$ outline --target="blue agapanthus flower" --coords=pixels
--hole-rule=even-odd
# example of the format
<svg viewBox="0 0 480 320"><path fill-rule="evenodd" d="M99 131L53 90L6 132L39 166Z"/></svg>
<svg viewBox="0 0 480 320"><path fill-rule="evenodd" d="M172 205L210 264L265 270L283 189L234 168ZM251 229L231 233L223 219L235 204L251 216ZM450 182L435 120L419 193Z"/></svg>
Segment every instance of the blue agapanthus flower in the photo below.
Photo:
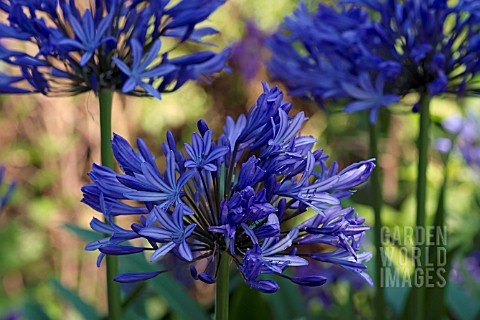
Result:
<svg viewBox="0 0 480 320"><path fill-rule="evenodd" d="M6 169L4 165L0 165L0 213L1 213L3 209L4 209L11 198L14 191L16 187L16 183L14 182L9 183L5 183L4 178Z"/></svg>
<svg viewBox="0 0 480 320"><path fill-rule="evenodd" d="M137 152L122 137L114 135L112 146L122 174L95 164L90 174L93 183L83 187L84 197L82 201L103 214L109 223L104 223L94 217L91 223L93 230L110 236L87 245L86 250L100 250L99 263L105 254L122 255L151 252L150 260L155 261L168 254L174 254L186 266L190 265L193 277L207 283L215 283L220 252L230 255L248 285L263 292L276 292L279 285L273 280L262 279L262 275L274 274L287 278L300 285L319 286L327 280L320 272L298 277L291 277L284 272L287 267L306 266L311 259L341 266L362 276L371 283L363 265L370 257L370 252L359 253L361 240L369 228L352 208L342 208L340 200L351 196L354 188L367 180L375 166L373 159L353 164L340 171L336 161L328 167L327 158L322 149L312 149L317 140L299 133L306 119L303 112L290 116L291 104L283 101L283 93L276 87L272 89L264 83L264 91L249 112L235 120L228 116L223 134L215 140L213 132L203 120L198 121L198 133L193 133L191 142L185 143L186 154L180 150L172 134L168 132L162 148L166 163L165 171L158 170L154 157L141 139L137 140ZM120 282L131 282L149 279L165 271L118 275L115 279ZM118 225L110 218L122 215L138 215L139 222L126 229Z"/></svg>
<svg viewBox="0 0 480 320"><path fill-rule="evenodd" d="M272 57L268 65L271 75L286 84L292 95L312 98L321 104L327 99L345 99L349 101L344 112L370 111L370 121L374 122L380 109L396 103L405 95L412 92L434 96L446 93L461 95L478 93L478 88L473 87L473 78L480 70L480 17L476 0L457 0L451 4L444 0L407 0L403 1L387 0L336 0L336 6L320 4L315 11L310 11L306 4L301 4L292 16L288 17L268 43Z"/></svg>
<svg viewBox="0 0 480 320"><path fill-rule="evenodd" d="M202 38L218 33L214 28L196 26L208 18L226 0L188 0L176 1L164 0L154 1L140 0L132 1L110 0L81 1L67 0L0 0L0 10L9 16L0 26L0 59L9 65L7 74L1 74L0 93L22 93L37 92L47 95L72 95L92 90L96 93L103 89L120 91L126 94L140 96L147 95L159 98L161 93L173 91L179 88L187 81L211 75L224 69L230 49L218 53L209 50L190 53L181 55L178 49L188 42L209 45ZM17 40L14 46L11 40Z"/></svg>

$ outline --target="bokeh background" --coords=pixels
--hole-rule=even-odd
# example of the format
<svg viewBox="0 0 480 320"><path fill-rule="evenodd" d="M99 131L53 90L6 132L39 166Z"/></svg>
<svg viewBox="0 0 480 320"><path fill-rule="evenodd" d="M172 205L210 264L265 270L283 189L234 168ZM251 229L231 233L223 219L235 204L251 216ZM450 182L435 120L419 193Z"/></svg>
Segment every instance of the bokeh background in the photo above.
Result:
<svg viewBox="0 0 480 320"><path fill-rule="evenodd" d="M83 230L97 213L80 203L82 186L89 182L87 174L92 163L100 158L98 105L94 94L86 94L73 98L48 98L38 95L0 96L0 163L7 166L7 178L19 183L10 205L0 217L0 319L99 319L106 311L106 284L104 266L96 268L96 253L84 251L84 246L93 235ZM261 80L270 80L263 64L269 55L261 43L298 4L293 0L262 1L248 0L230 0L213 15L208 23L222 32L212 39L221 47L234 46L230 64L232 72L213 79L205 79L200 83L190 83L174 93L164 95L162 101L115 95L113 112L113 130L133 143L136 137L142 137L158 155L167 130L171 130L180 141L187 141L200 118L205 119L215 133L221 132L226 115L235 117L249 109L262 91ZM467 166L461 156L454 152L448 168L450 178L446 204L448 236L447 245L453 261L447 288L447 302L450 319L478 319L480 314L480 191L480 174ZM353 318L367 319L372 317L372 289L343 271L325 267L325 272L335 275L338 281L332 281L320 289L300 291L297 287L283 284L279 293L272 295L261 294L243 286L234 278L231 300L232 318L237 319ZM381 150L385 150L380 165L384 172L384 222L388 227L414 226L417 116L409 111L416 97L407 97L401 104L382 114L382 131ZM190 281L181 272L163 276L137 295L135 286L125 287L126 294L132 293L127 309L127 319L187 319L201 309L212 310L214 287ZM294 110L304 112L311 118L302 132L318 137L318 144L342 166L368 157L368 133L364 114L347 115L339 112L341 106L330 105L328 113L309 101L294 98ZM480 99L451 100L438 98L433 101L432 114L438 125L447 116L480 107ZM443 178L442 156L432 149L429 171L429 212L434 212L438 190ZM402 315L408 287L386 288L389 313L396 318ZM367 185L358 191L351 202L366 219L369 226L374 224ZM408 274L412 264L402 264L400 249L393 244L390 258L399 274ZM433 132L435 137L446 136L437 124ZM374 250L368 238L364 247Z"/></svg>

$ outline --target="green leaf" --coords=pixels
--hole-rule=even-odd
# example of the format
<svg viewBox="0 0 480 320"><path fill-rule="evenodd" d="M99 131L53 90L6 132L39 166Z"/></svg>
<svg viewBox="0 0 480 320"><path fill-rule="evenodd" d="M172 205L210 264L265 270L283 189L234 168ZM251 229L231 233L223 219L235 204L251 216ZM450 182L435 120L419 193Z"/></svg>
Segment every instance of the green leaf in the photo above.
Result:
<svg viewBox="0 0 480 320"><path fill-rule="evenodd" d="M454 283L450 282L447 287L446 293L447 299L447 305L451 312L460 320L468 320L473 319L477 316L480 311L480 306L477 299L468 294L464 289L458 285Z"/></svg>
<svg viewBox="0 0 480 320"><path fill-rule="evenodd" d="M50 320L50 318L46 313L41 305L35 302L31 301L30 301L28 302L27 302L23 305L22 310L23 315L22 319L31 320Z"/></svg>
<svg viewBox="0 0 480 320"><path fill-rule="evenodd" d="M146 309L145 302L148 298L148 292L145 290L141 290L145 286L140 285L134 290L138 290L139 293L133 297L129 304L125 308L122 304L122 313L125 314L124 318L127 319L143 320L147 320L148 318ZM124 302L125 305L125 299Z"/></svg>
<svg viewBox="0 0 480 320"><path fill-rule="evenodd" d="M183 319L210 320L210 318L201 306L192 299L183 285L180 284L172 278L170 274L166 273L148 281L148 285L151 290L166 301L171 310ZM142 255L132 255L120 260L121 267L123 262L126 272L142 272L157 271L158 265L148 263Z"/></svg>
<svg viewBox="0 0 480 320"><path fill-rule="evenodd" d="M305 310L303 306L303 302L299 291L297 286L293 284L288 280L280 277L275 277L273 281L277 282L280 288L276 293L272 294L262 294L269 302L273 311L274 315L274 319L279 320L288 320L301 318L305 318Z"/></svg>
<svg viewBox="0 0 480 320"><path fill-rule="evenodd" d="M425 273L425 277L424 281L429 281L424 285L425 289L425 311L424 318L434 320L446 317L445 296L445 290L446 284L450 270L452 252L446 252L446 244L436 242L440 240L436 233L445 232L445 196L447 189L448 157L446 157L444 167L444 179L437 200L437 206L432 227L434 235L433 239L434 243L426 245L426 251L422 252L429 257L427 261L424 257L419 257L433 266L432 268L423 268ZM413 315L412 313L415 306L416 295L420 291L415 286L410 292L404 314L404 319L410 319ZM442 258L442 251L446 256ZM443 261L446 263L441 263Z"/></svg>
<svg viewBox="0 0 480 320"><path fill-rule="evenodd" d="M400 316L405 309L406 300L409 295L409 286L385 286L385 294L386 300L388 304L396 314ZM397 279L402 276L397 272L394 266L390 266L391 270L393 269L393 278ZM389 257L384 257L387 259Z"/></svg>
<svg viewBox="0 0 480 320"><path fill-rule="evenodd" d="M73 233L83 240L89 242L98 240L104 237L103 236L103 235L91 230L84 229L72 224L66 224L65 223L64 228Z"/></svg>
<svg viewBox="0 0 480 320"><path fill-rule="evenodd" d="M63 299L71 304L79 313L84 319L90 320L99 319L101 318L96 309L82 300L77 293L63 286L57 279L53 279L49 281L57 291L62 298Z"/></svg>
<svg viewBox="0 0 480 320"><path fill-rule="evenodd" d="M209 318L205 312L189 295L183 286L176 281L168 274L164 274L150 281L150 287L153 291L166 300L169 307L183 319L188 319L209 320Z"/></svg>
<svg viewBox="0 0 480 320"><path fill-rule="evenodd" d="M434 243L428 246L429 252L430 250L429 260L433 265L434 270L429 274L433 277L428 281L433 287L427 287L425 291L426 295L426 310L428 310L425 317L432 320L443 319L446 315L445 297L446 285L451 266L451 258L455 250L447 251L446 247L446 243L436 243L439 241L439 237L434 237ZM446 231L445 226L445 196L447 188L447 164L445 164L444 179L439 194L437 202L437 209L436 211L433 225L435 229L434 234ZM442 252L446 256L442 258Z"/></svg>
<svg viewBox="0 0 480 320"><path fill-rule="evenodd" d="M257 319L273 319L272 311L269 305L264 297L260 292L254 289L250 288L242 281L242 282L231 296L231 303L229 315L230 315L230 320ZM249 306L254 306L254 308L247 307Z"/></svg>
<svg viewBox="0 0 480 320"><path fill-rule="evenodd" d="M415 297L414 294L415 294L415 290L411 290L414 288L410 288L409 292L408 293L405 305L401 319L405 320L414 319L415 315L415 310L413 309L413 305Z"/></svg>

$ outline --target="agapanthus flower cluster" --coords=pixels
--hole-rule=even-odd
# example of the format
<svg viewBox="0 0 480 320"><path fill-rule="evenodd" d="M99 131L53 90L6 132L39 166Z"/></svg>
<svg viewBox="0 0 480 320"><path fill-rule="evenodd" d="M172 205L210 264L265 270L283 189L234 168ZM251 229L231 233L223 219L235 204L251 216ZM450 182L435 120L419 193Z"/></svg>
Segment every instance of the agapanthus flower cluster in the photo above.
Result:
<svg viewBox="0 0 480 320"><path fill-rule="evenodd" d="M439 138L435 141L435 145L438 150L443 153L447 153L454 147L459 150L466 162L472 169L480 174L480 114L473 110L468 110L468 111L465 117L458 115L453 115L445 119L442 123L442 127L453 136L449 138Z"/></svg>
<svg viewBox="0 0 480 320"><path fill-rule="evenodd" d="M472 0L449 1L445 0L407 0L403 1L387 0L337 0L335 6L319 4L317 10L311 11L302 3L291 17L287 17L277 33L267 43L273 54L268 66L273 77L286 83L291 95L309 97L322 104L326 99L348 99L344 112L370 110L370 121L374 122L380 109L394 104L407 94L412 92L434 96L446 93L461 95L476 93L472 79L480 71L480 25L479 4Z"/></svg>
<svg viewBox="0 0 480 320"><path fill-rule="evenodd" d="M200 51L181 55L180 47L185 48L186 42L212 45L203 41L204 36L216 34L216 30L209 27L196 27L203 22L226 0L184 0L180 1L112 0L78 1L72 0L1 0L0 10L7 14L6 23L0 23L0 59L10 66L9 74L1 74L0 93L20 93L37 92L47 95L72 95L92 90L96 93L103 89L119 91L131 95L147 95L160 98L160 93L174 91L190 80L213 74L222 70L228 55L228 49L218 53L211 51Z"/></svg>
<svg viewBox="0 0 480 320"><path fill-rule="evenodd" d="M207 283L215 283L220 257L229 255L250 287L269 293L277 291L279 287L273 280L262 279L262 275L275 274L289 279L295 283L308 286L322 285L327 279L318 273L297 277L288 276L284 271L288 268L308 265L307 258L335 264L358 273L370 282L363 263L370 258L370 253L358 253L361 239L369 228L352 208L342 208L340 201L351 196L354 188L367 180L375 166L373 159L355 163L341 170L336 162L327 165L327 156L322 149L313 149L317 140L310 136L300 135L301 126L307 119L303 112L289 116L293 105L283 101L283 93L276 87L272 89L264 83L264 91L246 116L242 115L237 119L227 118L223 133L215 141L213 132L204 120L198 121L198 132L193 133L191 142L184 143L186 154L181 151L170 131L161 148L165 157L165 171L160 171L150 151L141 139L137 140L138 152L124 139L116 134L112 141L115 158L124 173L120 174L108 168L95 165L89 175L93 183L83 187L83 202L103 213L109 225L95 218L90 223L94 231L112 236L87 244L86 250L100 250L99 263L105 254L122 255L151 252L150 261L155 261L168 254L174 254L190 267L193 277ZM165 271L161 269L156 272L123 274L114 278L120 282L131 282L149 279ZM113 221L112 216L139 215L139 222L126 229ZM135 200L138 206L123 200ZM131 241L138 238L143 239L142 243Z"/></svg>
<svg viewBox="0 0 480 320"><path fill-rule="evenodd" d="M0 166L0 213L1 213L3 209L4 209L11 198L12 195L16 187L16 183L15 182L7 183L4 181L4 178L6 170L5 166L1 165Z"/></svg>

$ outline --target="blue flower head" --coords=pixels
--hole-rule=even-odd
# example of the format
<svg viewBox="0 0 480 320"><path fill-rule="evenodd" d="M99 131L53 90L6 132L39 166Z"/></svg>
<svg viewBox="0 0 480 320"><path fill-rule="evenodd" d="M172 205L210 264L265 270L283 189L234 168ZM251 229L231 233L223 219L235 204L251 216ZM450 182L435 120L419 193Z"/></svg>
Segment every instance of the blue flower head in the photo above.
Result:
<svg viewBox="0 0 480 320"><path fill-rule="evenodd" d="M208 18L226 0L138 1L104 0L90 1L87 9L80 2L72 0L53 0L43 1L5 0L0 3L0 9L9 16L0 26L0 38L17 40L21 45L18 50L9 49L3 41L0 47L0 59L9 65L9 74L2 74L0 93L18 93L39 92L46 95L72 95L92 90L97 93L102 89L113 90L136 96L151 96L160 99L162 93L177 90L187 81L216 73L223 70L229 53L228 49L218 53L208 50L179 55L178 49L189 42L211 45L202 39L218 32L213 28L196 26ZM25 43L31 44L27 51Z"/></svg>
<svg viewBox="0 0 480 320"><path fill-rule="evenodd" d="M371 255L360 252L360 241L369 227L363 225L364 219L358 217L353 208L341 208L340 199L350 197L355 187L365 182L375 167L373 159L357 163L340 170L335 162L329 167L326 162L328 157L320 150L312 150L316 141L313 137L300 135L301 126L307 119L304 114L290 115L291 104L283 101L283 94L277 87L271 88L264 83L264 91L249 112L236 120L228 117L223 133L217 138L204 120L198 122L198 133L193 133L191 143L185 143L186 155L178 149L173 135L169 132L163 147L166 163L166 171L159 170L151 153L141 139L137 140L138 151L134 151L125 139L115 134L112 143L115 156L123 173L119 174L108 168L94 165L90 174L93 183L83 187L83 202L105 215L110 222L110 216L137 215L140 222L132 225L130 229L124 229L111 222L108 226L92 219L93 230L110 236L87 245L88 250L99 250L102 254L123 255L151 251L150 261L156 260L168 254L173 254L190 267L193 278L208 283L215 283L220 253L228 254L250 287L269 293L278 290L279 286L275 281L261 279L266 274L273 274L290 279L294 283L306 286L320 286L328 279L317 273L292 278L284 272L287 268L305 266L314 260L333 263L359 274L370 281L363 264ZM149 279L165 271L118 275L116 281L131 282ZM128 241L137 238L144 238L142 247L134 247ZM136 200L137 205L123 200Z"/></svg>
<svg viewBox="0 0 480 320"><path fill-rule="evenodd" d="M1 165L0 166L0 213L1 213L3 209L4 209L11 198L14 191L16 187L16 182L12 182L5 186L4 187L4 182L5 170L6 172L5 166Z"/></svg>
<svg viewBox="0 0 480 320"><path fill-rule="evenodd" d="M312 98L321 104L327 99L344 99L349 102L345 108L344 112L370 111L370 121L374 123L380 109L394 104L407 94L413 92L434 96L446 93L460 95L476 93L479 89L474 87L472 79L480 70L479 54L480 42L480 16L476 12L478 5L472 0L460 0L448 5L447 0L407 0L403 1L383 0L336 0L336 6L320 4L316 10L310 11L304 3L282 24L280 29L266 42L272 53L268 68L273 77L285 83L292 95Z"/></svg>

